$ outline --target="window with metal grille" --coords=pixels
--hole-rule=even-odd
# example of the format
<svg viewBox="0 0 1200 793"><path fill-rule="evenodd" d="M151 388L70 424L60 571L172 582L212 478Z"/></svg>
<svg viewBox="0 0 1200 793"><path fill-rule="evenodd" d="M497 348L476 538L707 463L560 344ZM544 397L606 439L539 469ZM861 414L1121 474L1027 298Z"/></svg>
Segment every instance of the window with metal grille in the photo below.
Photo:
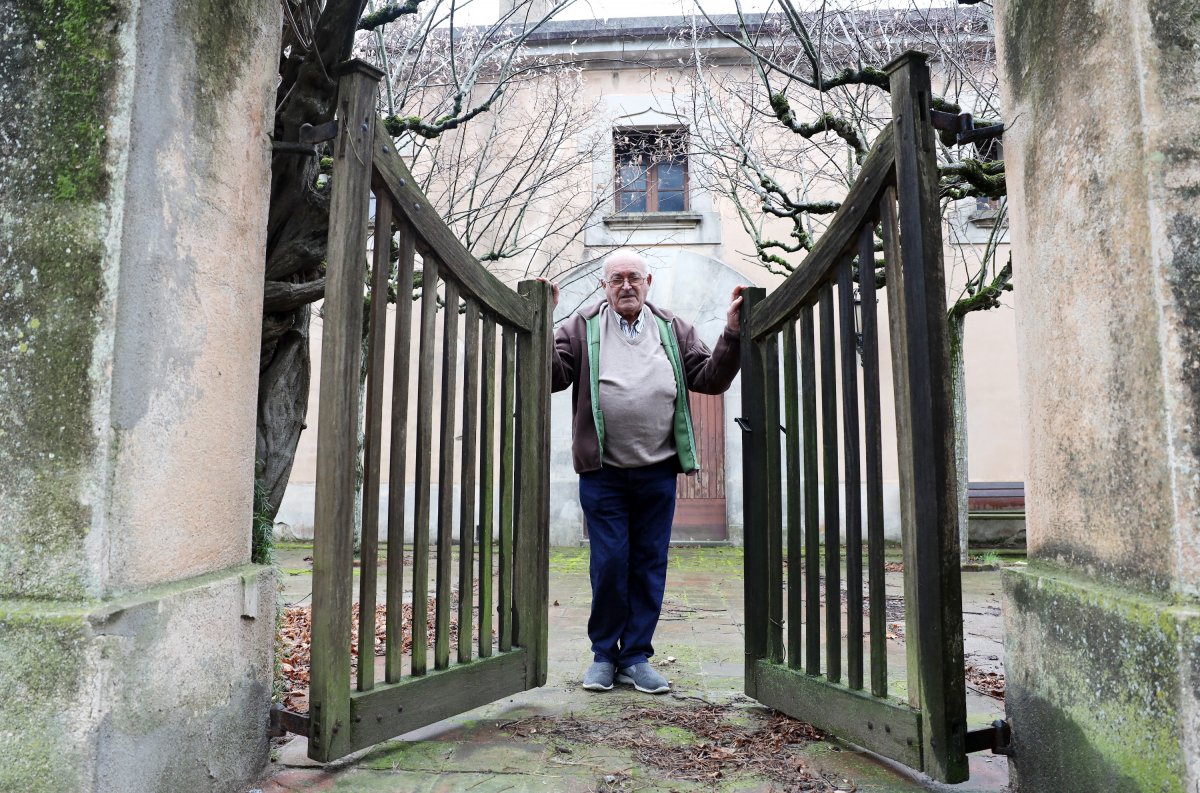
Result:
<svg viewBox="0 0 1200 793"><path fill-rule="evenodd" d="M614 131L614 141L616 184L616 213L645 212L682 212L688 209L687 133L685 128L650 129L619 129Z"/></svg>

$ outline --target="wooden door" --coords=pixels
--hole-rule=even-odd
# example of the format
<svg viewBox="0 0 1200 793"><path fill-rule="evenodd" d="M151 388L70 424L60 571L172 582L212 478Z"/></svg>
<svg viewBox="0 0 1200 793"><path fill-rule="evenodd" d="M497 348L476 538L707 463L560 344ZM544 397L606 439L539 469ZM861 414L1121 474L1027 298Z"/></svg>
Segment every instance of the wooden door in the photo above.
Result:
<svg viewBox="0 0 1200 793"><path fill-rule="evenodd" d="M673 542L727 541L726 496L724 396L692 393L689 397L700 468L695 475L679 475L677 486L677 503L671 538Z"/></svg>

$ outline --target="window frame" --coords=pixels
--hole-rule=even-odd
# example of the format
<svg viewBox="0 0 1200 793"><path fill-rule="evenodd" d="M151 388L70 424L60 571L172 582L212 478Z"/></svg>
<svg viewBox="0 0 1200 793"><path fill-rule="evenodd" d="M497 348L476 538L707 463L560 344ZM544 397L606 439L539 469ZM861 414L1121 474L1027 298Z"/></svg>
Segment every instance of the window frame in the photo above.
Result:
<svg viewBox="0 0 1200 793"><path fill-rule="evenodd" d="M614 208L616 215L652 213L676 214L689 212L691 207L690 192L690 169L688 149L687 126L619 128L613 129L614 149L613 154ZM659 210L660 166L676 163L682 165L683 174L682 185L682 207L678 209ZM620 136L641 137L647 139L652 137L678 136L680 152L667 157L657 157L644 146L640 151L636 143L623 150L619 142ZM629 157L650 156L651 160L644 173L646 184L645 190L626 190L620 174ZM637 195L645 193L645 210L631 210L622 206L624 195ZM671 194L681 190L670 190Z"/></svg>

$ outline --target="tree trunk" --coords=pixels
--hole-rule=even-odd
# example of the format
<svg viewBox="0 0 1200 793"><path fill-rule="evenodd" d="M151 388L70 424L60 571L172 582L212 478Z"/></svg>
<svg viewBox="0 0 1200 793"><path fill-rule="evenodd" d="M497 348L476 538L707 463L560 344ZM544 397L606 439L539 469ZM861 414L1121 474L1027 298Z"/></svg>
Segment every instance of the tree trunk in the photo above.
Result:
<svg viewBox="0 0 1200 793"><path fill-rule="evenodd" d="M266 516L273 522L283 498L306 415L310 382L309 329L311 310L308 305L294 305L297 298L317 299L322 290L314 284L322 279L328 231L328 192L318 184L319 166L317 158L277 153L272 160L272 178L267 233L265 277L266 281L261 349L256 438L256 477L266 495ZM295 27L285 25L280 73L273 138L278 141L298 142L300 127L306 123L318 125L333 119L337 85L326 67L344 60L350 53L356 26L366 0L330 0L324 3L313 2L292 10L295 15L317 19L310 36L298 37Z"/></svg>
<svg viewBox="0 0 1200 793"><path fill-rule="evenodd" d="M958 521L961 563L966 563L968 556L968 488L969 482L968 459L968 442L965 385L964 354L965 330L965 314L952 314L948 320L950 356L952 405L955 434L955 453L958 484Z"/></svg>
<svg viewBox="0 0 1200 793"><path fill-rule="evenodd" d="M260 373L256 438L256 475L265 494L266 517L274 521L287 485L300 435L305 426L310 380L309 351L309 328L310 308L306 304L285 315L265 315L263 322L263 348L260 353Z"/></svg>

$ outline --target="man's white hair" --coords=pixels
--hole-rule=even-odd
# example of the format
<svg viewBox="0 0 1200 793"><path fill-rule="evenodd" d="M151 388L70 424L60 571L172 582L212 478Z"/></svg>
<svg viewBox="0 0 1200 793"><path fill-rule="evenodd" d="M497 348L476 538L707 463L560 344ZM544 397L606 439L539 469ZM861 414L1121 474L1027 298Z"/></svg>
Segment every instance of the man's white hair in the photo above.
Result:
<svg viewBox="0 0 1200 793"><path fill-rule="evenodd" d="M615 251L605 258L602 264L602 271L607 272L609 264L626 259L635 263L640 267L644 274L649 274L650 270L648 262L635 250L626 248L622 248Z"/></svg>

